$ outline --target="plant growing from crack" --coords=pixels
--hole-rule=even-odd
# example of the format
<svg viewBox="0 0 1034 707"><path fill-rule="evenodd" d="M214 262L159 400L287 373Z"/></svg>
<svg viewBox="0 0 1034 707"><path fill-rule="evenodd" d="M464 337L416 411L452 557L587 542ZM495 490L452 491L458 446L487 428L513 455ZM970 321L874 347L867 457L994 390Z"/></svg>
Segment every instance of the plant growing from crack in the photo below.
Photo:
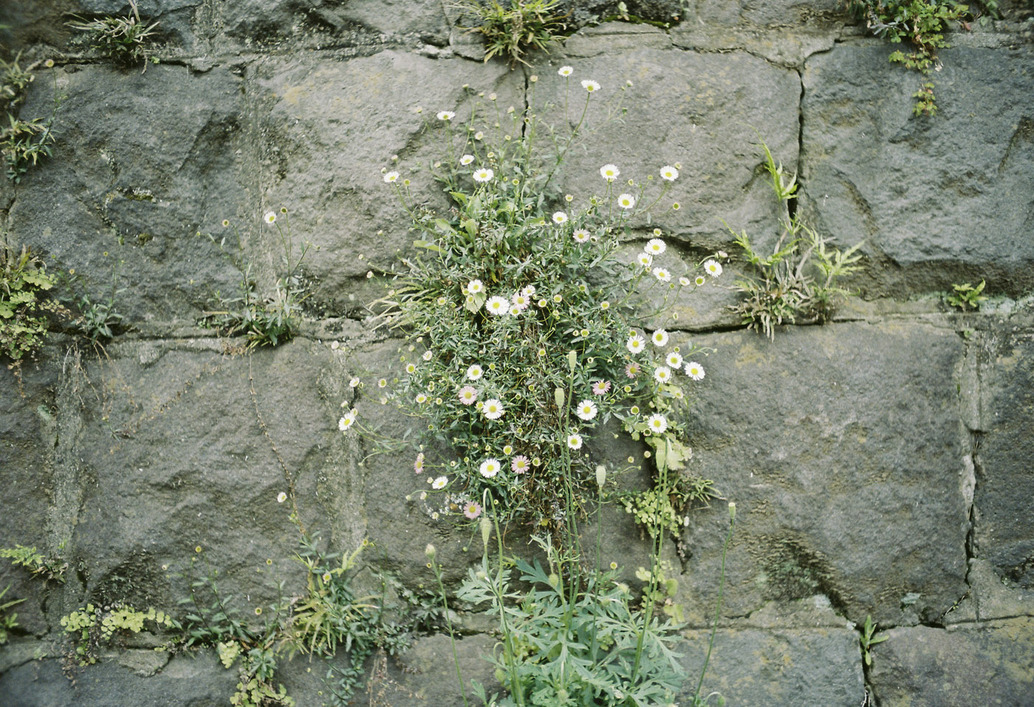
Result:
<svg viewBox="0 0 1034 707"><path fill-rule="evenodd" d="M838 284L841 278L859 270L859 243L844 251L828 247L828 240L808 225L799 210L791 211L790 204L797 196L797 174L789 174L775 160L766 144L761 142L764 158L764 166L770 177L772 188L781 205L781 233L769 254L759 252L745 232L737 233L729 228L751 269L735 281L734 288L744 295L743 301L730 307L747 327L774 339L775 326L802 321L827 321L835 311L839 298L849 293Z"/></svg>
<svg viewBox="0 0 1034 707"><path fill-rule="evenodd" d="M938 50L949 46L944 37L944 33L951 23L958 23L970 16L968 6L949 0L849 0L848 4L855 12L866 20L867 27L874 35L884 37L892 43L909 42L911 51L895 51L890 56L891 63L899 63L925 77L920 87L913 96L916 100L913 111L915 116L925 115L933 116L937 110L933 81L929 78L932 70L939 67ZM996 2L993 9L997 11Z"/></svg>

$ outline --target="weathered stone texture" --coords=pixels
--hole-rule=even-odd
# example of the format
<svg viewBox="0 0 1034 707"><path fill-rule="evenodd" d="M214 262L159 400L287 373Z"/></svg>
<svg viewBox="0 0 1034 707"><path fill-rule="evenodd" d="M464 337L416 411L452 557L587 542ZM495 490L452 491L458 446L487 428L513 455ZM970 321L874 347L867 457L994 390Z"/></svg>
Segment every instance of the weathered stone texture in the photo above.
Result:
<svg viewBox="0 0 1034 707"><path fill-rule="evenodd" d="M856 633L847 627L795 631L720 629L716 634L714 647L702 685L700 696L718 693L731 705L793 705L803 707L854 707L861 703L865 689ZM697 684L707 651L710 634L706 631L690 631L680 651L683 655L682 662L688 678L679 697L679 703L690 703Z"/></svg>
<svg viewBox="0 0 1034 707"><path fill-rule="evenodd" d="M18 192L8 191L10 215L6 226L35 251L51 255L57 268L78 273L77 287L94 302L104 301L117 289L118 310L130 325L151 321L191 320L199 314L218 290L227 295L238 293L241 274L217 245L197 233L225 234L221 220L236 221L242 210L243 188L238 180L235 152L240 116L240 80L224 68L195 76L182 67L153 66L145 73L120 73L104 67L91 66L41 71L22 117L50 115L56 92L60 94L55 127L57 159L46 159L25 178ZM257 226L259 214L248 214Z"/></svg>
<svg viewBox="0 0 1034 707"><path fill-rule="evenodd" d="M601 83L601 92L591 101L586 120L585 148L571 151L564 167L563 191L574 194L576 206L593 194L603 195L606 186L599 174L600 167L611 162L622 170L613 192L620 194L628 178L646 185L645 199L652 201L660 192L659 169L665 165L681 164L680 176L657 206L651 223L643 219L633 225L643 228L658 226L684 244L703 250L726 246L732 240L721 219L738 229L769 232L776 227L775 203L765 180L757 179L760 159L755 147L758 130L779 158L791 164L797 161L797 120L800 83L798 75L743 52L719 55L672 49L670 39L661 31L612 23L578 33L566 42L566 54L534 68L540 78L534 94L556 104L547 117L561 123L565 82L555 71L566 62L576 69L570 80L568 117L572 127L580 115L585 95L579 81L590 78ZM675 202L688 207L675 212L670 207Z"/></svg>
<svg viewBox="0 0 1034 707"><path fill-rule="evenodd" d="M1031 704L1031 696L1034 692L1034 622L1029 616L992 623L981 627L961 626L946 630L923 626L892 629L886 632L887 640L874 647L870 679L878 705L890 707L936 707L973 704L1024 707Z"/></svg>
<svg viewBox="0 0 1034 707"><path fill-rule="evenodd" d="M871 294L888 291L903 294L951 288L951 283L985 278L994 292L1020 293L1034 287L1034 241L1029 236L1034 225L1034 127L1030 113L1030 88L1034 80L1034 57L1026 46L1010 49L955 48L940 52L943 68L930 76L936 85L938 111L934 117L913 117L913 95L922 80L917 74L887 61L892 46L880 44L869 46L844 45L808 60L804 74L802 172L809 211L820 229L843 247L864 240L863 251L873 263L887 266L869 272L879 285L865 283L864 290Z"/></svg>
<svg viewBox="0 0 1034 707"><path fill-rule="evenodd" d="M1034 534L1030 526L1031 500L1034 496L1034 339L1029 334L997 336L989 342L987 360L981 368L985 393L986 408L982 410L983 426L976 455L977 469L975 500L977 517L976 530L976 555L990 561L1004 581L1028 589L1034 589Z"/></svg>
<svg viewBox="0 0 1034 707"><path fill-rule="evenodd" d="M738 525L728 561L730 580L725 602L728 615L750 614L766 599L793 599L824 593L848 619L860 623L867 615L894 624L936 619L966 593L966 538L970 521L961 488L967 479L954 373L963 349L954 333L917 325L849 324L788 331L771 341L755 335L733 334L695 338L694 343L716 348L703 362L708 376L690 389L696 398L687 428L695 449L694 472L714 480L725 497L738 503ZM685 543L693 554L684 574L692 605L704 616L714 597L713 582L699 579L714 576L727 519L723 509L695 516Z"/></svg>

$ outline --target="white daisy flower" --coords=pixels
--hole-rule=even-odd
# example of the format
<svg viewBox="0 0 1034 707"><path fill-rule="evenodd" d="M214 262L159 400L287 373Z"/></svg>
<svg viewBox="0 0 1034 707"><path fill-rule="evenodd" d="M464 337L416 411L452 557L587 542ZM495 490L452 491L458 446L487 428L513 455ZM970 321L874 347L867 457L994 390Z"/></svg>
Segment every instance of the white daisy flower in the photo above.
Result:
<svg viewBox="0 0 1034 707"><path fill-rule="evenodd" d="M678 178L679 174L678 170L675 167L669 165L663 166L660 171L660 175L664 180L669 181L673 181Z"/></svg>
<svg viewBox="0 0 1034 707"><path fill-rule="evenodd" d="M483 284L478 278L469 282L465 287L465 291L470 294L475 294L480 293L483 289Z"/></svg>
<svg viewBox="0 0 1034 707"><path fill-rule="evenodd" d="M626 342L626 347L631 353L636 354L641 352L645 347L646 343L642 336L633 333Z"/></svg>
<svg viewBox="0 0 1034 707"><path fill-rule="evenodd" d="M694 281L697 286L701 286L705 284L706 279L702 276L697 276Z"/></svg>
<svg viewBox="0 0 1034 707"><path fill-rule="evenodd" d="M664 268L653 268L653 274L659 281L666 282L670 281L671 277L670 272Z"/></svg>
<svg viewBox="0 0 1034 707"><path fill-rule="evenodd" d="M349 382L349 386L352 388L357 388L360 384L360 378L358 377L353 377Z"/></svg>
<svg viewBox="0 0 1034 707"><path fill-rule="evenodd" d="M492 169L482 168L475 171L472 176L475 181L481 183L485 183L489 181L494 177L494 173Z"/></svg>
<svg viewBox="0 0 1034 707"><path fill-rule="evenodd" d="M481 475L486 478L493 478L498 474L501 468L500 462L492 457L482 462L479 470Z"/></svg>
<svg viewBox="0 0 1034 707"><path fill-rule="evenodd" d="M563 77L569 77L573 72L573 68L570 66L563 66L558 70L558 74Z"/></svg>
<svg viewBox="0 0 1034 707"><path fill-rule="evenodd" d="M691 281L686 277L681 277L680 276L679 281L680 286L684 287L688 287L691 283Z"/></svg>
<svg viewBox="0 0 1034 707"><path fill-rule="evenodd" d="M385 183L393 183L397 181L400 177L399 172L395 171L390 171L385 174L383 178Z"/></svg>
<svg viewBox="0 0 1034 707"><path fill-rule="evenodd" d="M485 401L481 411L487 419L494 420L500 418L504 413L505 411L501 402L496 399L490 399Z"/></svg>
<svg viewBox="0 0 1034 707"><path fill-rule="evenodd" d="M284 492L280 492L277 497L277 502L279 503L283 503L287 498L287 494Z"/></svg>
<svg viewBox="0 0 1034 707"><path fill-rule="evenodd" d="M416 372L417 369L415 364L411 363L407 364L406 369L405 369L408 374L412 374Z"/></svg>
<svg viewBox="0 0 1034 707"><path fill-rule="evenodd" d="M667 420L663 414L657 413L650 416L647 420L647 426L650 431L655 434L662 434L667 430L668 426Z"/></svg>
<svg viewBox="0 0 1034 707"><path fill-rule="evenodd" d="M705 376L704 368L699 364L695 362L690 362L686 364L684 371L688 377L689 376L692 380L702 380Z"/></svg>
<svg viewBox="0 0 1034 707"><path fill-rule="evenodd" d="M442 111L436 114L437 119L441 121L448 121L452 119L455 115L455 113L450 111Z"/></svg>
<svg viewBox="0 0 1034 707"><path fill-rule="evenodd" d="M474 155L466 154L460 157L460 164L464 166L471 164L475 160Z"/></svg>
<svg viewBox="0 0 1034 707"><path fill-rule="evenodd" d="M572 434L567 437L567 445L570 449L574 450L578 450L582 447L583 441L581 436L577 434Z"/></svg>
<svg viewBox="0 0 1034 707"><path fill-rule="evenodd" d="M666 365L674 369L680 369L682 366L683 360L680 354L676 351L672 351L666 356L665 361Z"/></svg>
<svg viewBox="0 0 1034 707"><path fill-rule="evenodd" d="M655 369L654 373L654 377L657 382L662 383L667 383L671 378L671 370L664 366L660 366Z"/></svg>
<svg viewBox="0 0 1034 707"><path fill-rule="evenodd" d="M477 131L474 136L475 140L480 141L482 141L484 137L484 133L481 131Z"/></svg>
<svg viewBox="0 0 1034 707"><path fill-rule="evenodd" d="M421 357L423 361L428 362L426 361L431 361L433 357L433 354L431 350L428 350L423 353Z"/></svg>
<svg viewBox="0 0 1034 707"><path fill-rule="evenodd" d="M645 268L650 268L652 264L652 257L649 253L643 252L638 255L637 258L638 262Z"/></svg>
<svg viewBox="0 0 1034 707"><path fill-rule="evenodd" d="M582 86L587 92L592 93L600 90L600 84L593 80L583 80L581 83Z"/></svg>
<svg viewBox="0 0 1034 707"><path fill-rule="evenodd" d="M644 251L652 255L659 255L664 253L666 249L666 245L664 241L658 238L654 238L647 242L647 243L644 247Z"/></svg>
<svg viewBox="0 0 1034 707"><path fill-rule="evenodd" d="M722 267L716 260L709 260L704 263L704 269L711 277L716 278L722 274Z"/></svg>
<svg viewBox="0 0 1034 707"><path fill-rule="evenodd" d="M461 403L465 405L471 405L477 400L478 392L474 387L468 385L461 388L458 393L458 397Z"/></svg>
<svg viewBox="0 0 1034 707"><path fill-rule="evenodd" d="M588 421L596 417L598 410L596 404L590 400L583 400L578 405L576 409L576 414L580 419Z"/></svg>
<svg viewBox="0 0 1034 707"><path fill-rule="evenodd" d="M613 182L620 174L618 167L612 164L607 164L600 168L600 173L603 178L604 179L609 182Z"/></svg>
<svg viewBox="0 0 1034 707"><path fill-rule="evenodd" d="M568 219L567 214L562 211L557 211L552 215L552 219L557 225L565 223Z"/></svg>
<svg viewBox="0 0 1034 707"><path fill-rule="evenodd" d="M666 345L668 341L669 337L668 333L662 329L658 329L652 334L651 339L655 346L662 347Z"/></svg>
<svg viewBox="0 0 1034 707"><path fill-rule="evenodd" d="M498 296L493 296L486 301L485 308L491 315L501 316L507 314L509 310L510 304L504 297Z"/></svg>
<svg viewBox="0 0 1034 707"><path fill-rule="evenodd" d="M509 315L516 317L522 313L523 309L515 305L511 305L508 311Z"/></svg>
<svg viewBox="0 0 1034 707"><path fill-rule="evenodd" d="M630 209L634 207L636 202L635 197L627 193L621 194L618 198L618 206L624 209Z"/></svg>
<svg viewBox="0 0 1034 707"><path fill-rule="evenodd" d="M427 397L425 394L421 393L416 396L415 400L418 404L422 404L426 402L427 401Z"/></svg>
<svg viewBox="0 0 1034 707"><path fill-rule="evenodd" d="M518 292L513 295L511 299L511 304L520 311L522 311L530 305L531 301L530 297L522 292Z"/></svg>
<svg viewBox="0 0 1034 707"><path fill-rule="evenodd" d="M466 377L471 381L475 381L481 378L483 374L483 369L477 364L473 364L467 369L466 373Z"/></svg>
<svg viewBox="0 0 1034 707"><path fill-rule="evenodd" d="M272 211L268 211L264 216L264 220L267 224L271 225L275 223L276 219L276 214Z"/></svg>
<svg viewBox="0 0 1034 707"><path fill-rule="evenodd" d="M348 430L356 422L357 412L354 408L339 419L339 430L343 432Z"/></svg>
<svg viewBox="0 0 1034 707"><path fill-rule="evenodd" d="M572 236L576 242L580 243L584 243L590 240L590 234L587 230L583 229L578 229L573 232Z"/></svg>
<svg viewBox="0 0 1034 707"><path fill-rule="evenodd" d="M448 483L448 479L444 476L440 476L433 480L432 485L432 489L438 490L443 489Z"/></svg>
<svg viewBox="0 0 1034 707"><path fill-rule="evenodd" d="M537 290L534 285L528 285L521 289L521 294L526 296L530 298L534 296Z"/></svg>

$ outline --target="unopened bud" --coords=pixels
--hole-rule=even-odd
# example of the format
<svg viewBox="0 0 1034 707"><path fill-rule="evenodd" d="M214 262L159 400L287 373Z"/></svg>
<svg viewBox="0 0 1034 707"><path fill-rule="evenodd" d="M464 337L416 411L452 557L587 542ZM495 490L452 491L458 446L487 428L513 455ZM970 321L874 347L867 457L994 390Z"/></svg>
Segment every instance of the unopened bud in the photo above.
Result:
<svg viewBox="0 0 1034 707"><path fill-rule="evenodd" d="M432 559L436 556L436 547L432 544L427 544L425 551L426 556Z"/></svg>
<svg viewBox="0 0 1034 707"><path fill-rule="evenodd" d="M729 502L728 507L731 520L735 520L736 506L735 502Z"/></svg>
<svg viewBox="0 0 1034 707"><path fill-rule="evenodd" d="M605 484L607 474L605 465L597 465L595 472L596 472L596 481L599 488L602 489Z"/></svg>

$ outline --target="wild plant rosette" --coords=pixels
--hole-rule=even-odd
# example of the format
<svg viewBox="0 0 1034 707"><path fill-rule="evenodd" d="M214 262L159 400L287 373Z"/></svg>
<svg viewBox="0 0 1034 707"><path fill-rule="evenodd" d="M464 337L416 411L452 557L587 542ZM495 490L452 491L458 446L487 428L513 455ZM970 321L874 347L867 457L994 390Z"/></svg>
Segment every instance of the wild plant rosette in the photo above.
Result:
<svg viewBox="0 0 1034 707"><path fill-rule="evenodd" d="M409 180L393 169L382 176L412 218L419 255L403 260L408 271L395 279L379 317L410 339L401 359L404 370L386 398L407 413L427 420L412 470L426 477L429 489L422 495L433 517L453 513L473 520L487 510L504 523L514 520L559 529L569 508L581 509L597 493L595 465L587 444L613 418L652 447L655 466L662 475L683 468L690 451L679 439L687 396L683 386L705 378L699 349L674 346L665 328L646 330L635 323L659 313L643 311L648 301L663 311L682 289L697 287L722 271L717 259L701 263L701 274L685 272L687 266L671 254L660 230L642 231L642 214L664 202L664 208L679 207L664 199L679 174L677 164L659 166L658 179L618 181L622 172L616 164L601 164L598 194L564 195L553 183L575 138L583 132L588 107L602 89L594 80L581 81L585 100L566 135L544 125L532 108L502 110L495 94L476 94L470 118L458 125L453 111L440 111L426 127L441 134L443 149L432 171L452 204L444 214L414 203ZM362 411L351 410L341 422L343 431L353 427ZM646 244L634 257L621 245L638 239ZM560 70L570 93L572 68Z"/></svg>

